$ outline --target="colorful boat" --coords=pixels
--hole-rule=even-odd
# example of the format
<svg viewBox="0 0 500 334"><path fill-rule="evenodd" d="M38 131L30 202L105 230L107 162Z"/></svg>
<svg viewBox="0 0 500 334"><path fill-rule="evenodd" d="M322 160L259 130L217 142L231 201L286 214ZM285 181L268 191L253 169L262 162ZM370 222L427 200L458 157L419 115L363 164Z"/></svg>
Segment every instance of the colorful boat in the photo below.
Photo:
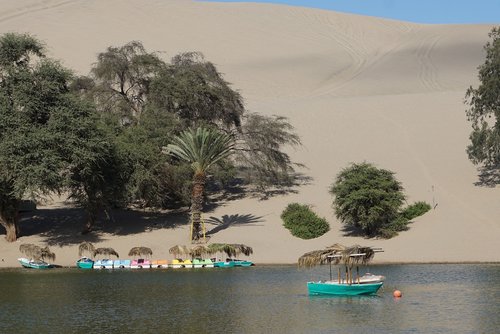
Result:
<svg viewBox="0 0 500 334"><path fill-rule="evenodd" d="M166 269L170 266L169 265L167 260L155 260L151 261L151 268L158 269Z"/></svg>
<svg viewBox="0 0 500 334"><path fill-rule="evenodd" d="M197 258L192 260L192 264L194 268L213 268L214 266L214 264L211 259L203 259Z"/></svg>
<svg viewBox="0 0 500 334"><path fill-rule="evenodd" d="M244 260L240 260L235 259L233 261L235 265L236 266L245 267L249 267L254 265L254 263L250 261Z"/></svg>
<svg viewBox="0 0 500 334"><path fill-rule="evenodd" d="M341 283L334 281L327 281L323 282L319 281L320 282L307 282L307 287L310 295L338 295L345 296L368 295L372 295L376 293L382 286L384 282L368 283L352 283L354 284Z"/></svg>
<svg viewBox="0 0 500 334"><path fill-rule="evenodd" d="M176 269L181 268L193 268L193 264L191 260L187 259L187 260L178 259L174 259L173 261L172 259L171 267Z"/></svg>
<svg viewBox="0 0 500 334"><path fill-rule="evenodd" d="M151 268L151 261L146 259L139 259L135 260L132 260L130 267L132 269L147 269Z"/></svg>
<svg viewBox="0 0 500 334"><path fill-rule="evenodd" d="M121 260L117 259L119 260L114 260L113 264L113 268L116 269L126 269L131 268L131 260Z"/></svg>
<svg viewBox="0 0 500 334"><path fill-rule="evenodd" d="M94 265L94 260L91 259L87 257L83 257L76 261L76 265L78 268L85 269L92 269Z"/></svg>
<svg viewBox="0 0 500 334"><path fill-rule="evenodd" d="M346 247L338 243L323 250L312 251L305 254L299 258L299 265L303 266L330 263L330 280L322 281L307 282L308 291L310 295L332 295L343 296L372 295L377 293L384 283L385 277L380 275L375 275L368 273L362 276L359 275L359 264L365 264L371 260L376 252L382 252L381 248L354 246ZM337 279L333 280L332 263L341 265L338 269ZM341 267L346 269L343 277ZM355 273L352 269L356 267Z"/></svg>
<svg viewBox="0 0 500 334"><path fill-rule="evenodd" d="M103 259L101 260L96 260L94 263L93 269L112 269L114 268L114 264L113 260L107 259Z"/></svg>
<svg viewBox="0 0 500 334"><path fill-rule="evenodd" d="M231 268L235 266L235 261L233 261L229 259L225 260L227 261L214 261L214 267L223 268Z"/></svg>
<svg viewBox="0 0 500 334"><path fill-rule="evenodd" d="M41 260L36 260L24 258L18 258L18 260L23 267L33 269L47 269L52 268L52 265Z"/></svg>

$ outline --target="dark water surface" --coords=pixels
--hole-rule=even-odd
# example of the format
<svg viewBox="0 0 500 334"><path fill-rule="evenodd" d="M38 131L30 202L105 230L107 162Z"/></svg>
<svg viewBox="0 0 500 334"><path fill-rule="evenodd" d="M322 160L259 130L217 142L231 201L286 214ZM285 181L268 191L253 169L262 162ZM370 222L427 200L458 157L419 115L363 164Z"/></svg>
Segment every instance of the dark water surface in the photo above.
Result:
<svg viewBox="0 0 500 334"><path fill-rule="evenodd" d="M377 296L361 297L309 297L305 283L309 280L327 279L329 274L328 266L301 270L294 266L259 266L250 268L128 271L87 271L75 269L57 269L45 270L13 269L0 271L0 333L500 333L500 265L388 265L369 267L370 272L387 276L386 283ZM393 299L392 292L395 288L403 291L403 299Z"/></svg>

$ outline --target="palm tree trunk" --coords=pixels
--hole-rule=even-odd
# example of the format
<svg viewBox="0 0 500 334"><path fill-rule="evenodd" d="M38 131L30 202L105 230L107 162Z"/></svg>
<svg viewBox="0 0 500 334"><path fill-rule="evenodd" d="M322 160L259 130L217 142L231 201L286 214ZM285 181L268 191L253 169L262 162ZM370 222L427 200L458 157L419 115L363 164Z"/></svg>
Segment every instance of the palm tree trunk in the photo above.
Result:
<svg viewBox="0 0 500 334"><path fill-rule="evenodd" d="M198 240L202 237L201 224L201 215L203 208L203 201L204 191L206 180L206 173L198 171L194 173L193 181L192 202L191 206L192 220L192 240Z"/></svg>

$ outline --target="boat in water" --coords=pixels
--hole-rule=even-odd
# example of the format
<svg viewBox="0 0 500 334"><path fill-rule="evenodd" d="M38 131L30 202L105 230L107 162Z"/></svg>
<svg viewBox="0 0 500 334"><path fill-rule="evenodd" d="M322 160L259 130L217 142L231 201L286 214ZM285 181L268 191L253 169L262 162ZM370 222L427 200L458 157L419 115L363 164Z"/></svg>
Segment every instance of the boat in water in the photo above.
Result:
<svg viewBox="0 0 500 334"><path fill-rule="evenodd" d="M118 260L114 260L113 264L113 268L116 269L126 269L131 268L131 260L124 260L116 259Z"/></svg>
<svg viewBox="0 0 500 334"><path fill-rule="evenodd" d="M78 268L85 269L92 269L94 265L94 260L91 259L87 257L81 257L80 259L76 261L76 265Z"/></svg>
<svg viewBox="0 0 500 334"><path fill-rule="evenodd" d="M114 261L109 259L104 259L100 260L97 260L94 262L93 269L113 269L114 267Z"/></svg>
<svg viewBox="0 0 500 334"><path fill-rule="evenodd" d="M365 264L371 260L376 252L381 252L381 248L355 246L347 247L336 244L324 250L313 251L305 254L299 259L299 265L307 266L330 263L330 279L307 282L307 288L310 295L329 295L346 296L369 295L376 294L383 285L385 278L384 276L367 273L362 276L359 275L359 264ZM337 279L333 279L332 270L332 264L336 264L346 268L344 277L339 266ZM356 267L356 273L352 272L354 267Z"/></svg>
<svg viewBox="0 0 500 334"><path fill-rule="evenodd" d="M23 267L33 269L47 269L52 268L52 265L44 261L40 260L36 260L24 258L18 258L18 260Z"/></svg>
<svg viewBox="0 0 500 334"><path fill-rule="evenodd" d="M211 259L204 259L196 258L192 260L193 268L213 268L214 266L214 264Z"/></svg>

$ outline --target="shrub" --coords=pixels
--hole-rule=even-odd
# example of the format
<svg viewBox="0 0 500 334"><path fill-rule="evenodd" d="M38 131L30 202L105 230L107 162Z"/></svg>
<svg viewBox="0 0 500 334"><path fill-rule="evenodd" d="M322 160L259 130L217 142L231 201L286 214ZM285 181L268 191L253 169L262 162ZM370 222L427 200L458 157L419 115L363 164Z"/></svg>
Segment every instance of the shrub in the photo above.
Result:
<svg viewBox="0 0 500 334"><path fill-rule="evenodd" d="M421 201L419 201L409 206L403 210L402 215L405 218L409 221L415 218L424 214L431 209L431 205L425 202Z"/></svg>
<svg viewBox="0 0 500 334"><path fill-rule="evenodd" d="M398 219L405 198L402 185L395 178L393 172L386 170L377 168L371 164L367 163L361 163L359 164L353 164L339 173L336 178L335 182L330 189L330 193L335 196L333 204L337 218L341 220L345 225L354 227L360 229L366 236L381 236L388 235L387 230L395 230L391 225ZM383 235L380 231L384 230ZM400 225L401 221L396 224Z"/></svg>
<svg viewBox="0 0 500 334"><path fill-rule="evenodd" d="M319 237L329 231L329 224L325 219L318 216L311 210L309 206L296 203L290 203L280 216L284 222L283 226L290 230L291 234L302 239L311 239Z"/></svg>

